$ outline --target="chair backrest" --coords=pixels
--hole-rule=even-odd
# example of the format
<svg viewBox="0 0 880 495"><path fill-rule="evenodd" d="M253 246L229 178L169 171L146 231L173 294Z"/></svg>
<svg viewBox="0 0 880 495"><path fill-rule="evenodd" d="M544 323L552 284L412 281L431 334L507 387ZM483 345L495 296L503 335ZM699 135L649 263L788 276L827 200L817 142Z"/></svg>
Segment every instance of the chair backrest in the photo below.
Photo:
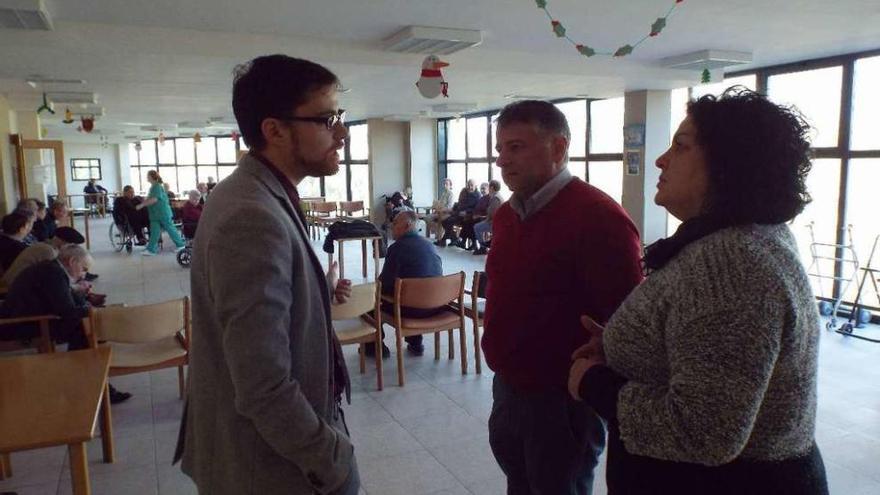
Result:
<svg viewBox="0 0 880 495"><path fill-rule="evenodd" d="M319 202L312 204L310 209L311 213L326 214L332 213L336 212L337 208L337 204L334 202Z"/></svg>
<svg viewBox="0 0 880 495"><path fill-rule="evenodd" d="M473 281L472 292L477 298L481 298L485 299L486 295L486 289L488 278L486 272L475 271L473 277Z"/></svg>
<svg viewBox="0 0 880 495"><path fill-rule="evenodd" d="M352 287L352 296L343 304L335 304L331 305L331 316L332 320L343 320L356 318L369 312L376 310L381 292L381 281L374 283L356 285Z"/></svg>
<svg viewBox="0 0 880 495"><path fill-rule="evenodd" d="M457 273L443 276L422 278L400 278L396 279L395 299L400 305L412 308L429 309L441 307L463 297L465 275L463 271Z"/></svg>
<svg viewBox="0 0 880 495"><path fill-rule="evenodd" d="M346 214L352 214L364 210L364 205L363 201L348 201L344 202L340 202L340 211Z"/></svg>
<svg viewBox="0 0 880 495"><path fill-rule="evenodd" d="M91 326L96 338L100 340L123 343L141 343L150 342L173 336L182 331L187 331L185 337L189 341L189 297L159 303L137 306L112 306L104 308L94 308L91 313Z"/></svg>

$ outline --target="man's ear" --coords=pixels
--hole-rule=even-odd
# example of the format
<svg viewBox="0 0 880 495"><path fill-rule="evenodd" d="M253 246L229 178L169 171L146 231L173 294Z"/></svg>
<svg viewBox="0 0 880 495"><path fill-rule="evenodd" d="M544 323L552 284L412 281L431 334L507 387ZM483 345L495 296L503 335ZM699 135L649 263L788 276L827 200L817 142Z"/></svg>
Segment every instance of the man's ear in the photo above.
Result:
<svg viewBox="0 0 880 495"><path fill-rule="evenodd" d="M273 118L264 118L261 124L261 132L267 145L273 143L281 143L286 137L284 125L280 120Z"/></svg>
<svg viewBox="0 0 880 495"><path fill-rule="evenodd" d="M560 135L553 137L552 146L552 158L555 163L559 163L563 161L568 149L568 140L563 136Z"/></svg>

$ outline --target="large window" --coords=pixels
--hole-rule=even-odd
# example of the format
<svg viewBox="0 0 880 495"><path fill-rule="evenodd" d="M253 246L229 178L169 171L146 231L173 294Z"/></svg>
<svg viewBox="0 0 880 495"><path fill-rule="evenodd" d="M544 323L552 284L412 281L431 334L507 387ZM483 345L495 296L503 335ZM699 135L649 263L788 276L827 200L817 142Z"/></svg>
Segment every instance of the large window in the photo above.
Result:
<svg viewBox="0 0 880 495"><path fill-rule="evenodd" d="M100 159L94 158L75 158L70 160L71 172L72 181L87 181L93 179L98 180L102 180Z"/></svg>
<svg viewBox="0 0 880 495"><path fill-rule="evenodd" d="M809 137L814 157L806 185L813 200L791 224L805 265L814 274L847 278L852 275L851 265L836 262L832 259L842 253L812 244L845 244L852 242L860 264L866 266L880 229L880 218L876 213L876 186L880 181L880 137L873 120L880 106L880 54L876 52L848 55L776 67L764 68L732 75L720 83L705 85L673 92L673 131L684 114L684 94L695 98L705 94L718 94L731 85L740 84L767 94L772 101L797 108L812 127ZM811 276L815 294L832 299L842 292L842 284ZM874 293L872 284L868 283L861 301L880 310L880 302ZM844 301L853 302L858 287L853 283L844 295ZM880 264L880 252L874 254L873 266ZM678 223L670 217L669 226L670 233Z"/></svg>
<svg viewBox="0 0 880 495"><path fill-rule="evenodd" d="M160 143L156 138L129 144L130 174L130 184L138 191L145 192L150 188L145 176L149 170L156 169L172 191L182 194L195 188L199 182L222 181L235 170L238 154L248 150L242 138L234 139L230 136L206 136L197 141L192 138L166 138ZM340 154L340 171L333 176L322 178L307 177L297 186L301 197L324 197L329 201L363 200L368 207L370 203L369 178L369 150L367 138L367 124L353 124L349 126L350 136ZM100 179L100 170L98 162L98 179ZM73 171L72 176L77 177L77 173Z"/></svg>
<svg viewBox="0 0 880 495"><path fill-rule="evenodd" d="M568 168L572 174L593 184L621 203L623 178L622 157L623 97L606 100L571 100L554 103L566 117L571 134ZM452 181L455 193L465 186L467 180L472 179L479 184L495 178L501 182L502 197L509 198L511 193L502 179L501 170L496 163L498 155L495 146L497 126L495 120L497 111L455 119L442 120L438 123L440 136L446 137L441 144L440 173Z"/></svg>

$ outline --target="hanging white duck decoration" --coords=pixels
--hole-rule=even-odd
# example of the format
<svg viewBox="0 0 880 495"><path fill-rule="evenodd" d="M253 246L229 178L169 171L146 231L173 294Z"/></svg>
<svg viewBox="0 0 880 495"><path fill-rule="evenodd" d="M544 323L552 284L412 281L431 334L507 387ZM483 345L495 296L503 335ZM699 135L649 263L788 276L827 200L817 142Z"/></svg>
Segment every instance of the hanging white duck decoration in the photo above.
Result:
<svg viewBox="0 0 880 495"><path fill-rule="evenodd" d="M435 55L430 55L423 60L420 79L416 82L416 86L423 97L428 98L435 98L441 94L445 97L448 97L448 83L444 80L440 69L449 65L449 64L441 60Z"/></svg>

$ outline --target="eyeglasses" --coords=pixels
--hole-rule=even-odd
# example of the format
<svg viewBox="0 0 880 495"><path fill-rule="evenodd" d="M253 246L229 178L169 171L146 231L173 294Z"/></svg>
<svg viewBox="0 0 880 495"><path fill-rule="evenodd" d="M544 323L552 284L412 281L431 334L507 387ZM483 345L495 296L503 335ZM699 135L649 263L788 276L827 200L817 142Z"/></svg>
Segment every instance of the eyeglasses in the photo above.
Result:
<svg viewBox="0 0 880 495"><path fill-rule="evenodd" d="M300 117L296 116L284 117L279 117L279 120L290 121L296 121L311 122L317 124L324 124L328 130L333 130L337 125L344 124L345 116L345 110L340 108L337 112L325 117Z"/></svg>

